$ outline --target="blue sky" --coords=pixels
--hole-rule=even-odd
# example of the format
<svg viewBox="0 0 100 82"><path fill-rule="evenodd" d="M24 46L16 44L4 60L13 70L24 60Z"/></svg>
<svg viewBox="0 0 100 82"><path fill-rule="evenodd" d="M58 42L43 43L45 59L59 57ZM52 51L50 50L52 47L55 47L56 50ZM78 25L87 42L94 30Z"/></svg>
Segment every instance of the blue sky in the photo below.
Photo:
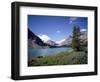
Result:
<svg viewBox="0 0 100 82"><path fill-rule="evenodd" d="M87 17L73 17L67 16L69 17L65 16L50 16L34 15L28 15L28 27L29 29L43 40L45 41L48 40L52 40L57 42L63 40L68 37L68 36L72 34L73 27L74 25L78 25L80 27L81 31L83 31L87 30L88 22L88 21Z"/></svg>

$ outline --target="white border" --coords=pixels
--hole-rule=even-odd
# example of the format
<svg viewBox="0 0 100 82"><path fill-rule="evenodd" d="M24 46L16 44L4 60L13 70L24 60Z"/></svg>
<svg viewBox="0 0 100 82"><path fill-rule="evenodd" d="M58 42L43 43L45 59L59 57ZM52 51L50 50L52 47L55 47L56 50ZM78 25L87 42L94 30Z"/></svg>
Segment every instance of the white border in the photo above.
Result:
<svg viewBox="0 0 100 82"><path fill-rule="evenodd" d="M71 73L86 72L93 72L94 70L94 11L90 10L89 11L85 10L81 10L69 9L62 9L52 8L48 8L32 7L24 7L24 6L20 8L20 75L23 76L28 75L26 76L30 75L34 75L49 74L67 73ZM28 14L37 15L46 15L61 16L71 16L84 17L88 17L88 64L84 65L65 65L63 66L64 65L56 66L48 66L32 67L28 67L27 64L27 27L28 29L27 24L28 26L27 21L27 16Z"/></svg>

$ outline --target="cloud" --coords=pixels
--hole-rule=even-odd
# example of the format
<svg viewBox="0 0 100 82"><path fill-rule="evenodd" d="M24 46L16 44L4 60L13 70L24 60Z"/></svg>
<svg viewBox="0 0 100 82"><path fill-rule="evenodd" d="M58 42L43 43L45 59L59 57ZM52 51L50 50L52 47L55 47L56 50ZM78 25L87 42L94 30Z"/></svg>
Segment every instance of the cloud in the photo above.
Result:
<svg viewBox="0 0 100 82"><path fill-rule="evenodd" d="M77 17L71 17L70 20L75 21L73 20L77 20Z"/></svg>
<svg viewBox="0 0 100 82"><path fill-rule="evenodd" d="M61 31L57 30L56 33L61 33Z"/></svg>
<svg viewBox="0 0 100 82"><path fill-rule="evenodd" d="M41 34L37 36L43 41L46 42L49 40L50 40L52 39L48 36L44 34Z"/></svg>
<svg viewBox="0 0 100 82"><path fill-rule="evenodd" d="M74 22L76 19L77 21L77 17L70 17L69 21L70 20L69 22L70 24Z"/></svg>
<svg viewBox="0 0 100 82"><path fill-rule="evenodd" d="M73 21L70 20L69 23L71 24Z"/></svg>
<svg viewBox="0 0 100 82"><path fill-rule="evenodd" d="M82 29L79 31L83 32L84 31L88 31L86 29Z"/></svg>
<svg viewBox="0 0 100 82"><path fill-rule="evenodd" d="M58 44L64 41L65 41L65 39L61 39L63 40L57 41L55 42L58 43Z"/></svg>

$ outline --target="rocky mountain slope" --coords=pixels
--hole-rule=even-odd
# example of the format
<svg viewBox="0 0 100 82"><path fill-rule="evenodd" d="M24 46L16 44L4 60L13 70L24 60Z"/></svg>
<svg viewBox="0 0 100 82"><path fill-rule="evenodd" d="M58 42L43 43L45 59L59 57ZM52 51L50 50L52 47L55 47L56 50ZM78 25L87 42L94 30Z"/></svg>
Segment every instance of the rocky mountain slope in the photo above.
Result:
<svg viewBox="0 0 100 82"><path fill-rule="evenodd" d="M52 46L56 46L58 44L54 42L55 41L50 40L49 39L46 43Z"/></svg>
<svg viewBox="0 0 100 82"><path fill-rule="evenodd" d="M35 48L41 48L50 47L45 43L37 36L29 29L28 30L28 47Z"/></svg>

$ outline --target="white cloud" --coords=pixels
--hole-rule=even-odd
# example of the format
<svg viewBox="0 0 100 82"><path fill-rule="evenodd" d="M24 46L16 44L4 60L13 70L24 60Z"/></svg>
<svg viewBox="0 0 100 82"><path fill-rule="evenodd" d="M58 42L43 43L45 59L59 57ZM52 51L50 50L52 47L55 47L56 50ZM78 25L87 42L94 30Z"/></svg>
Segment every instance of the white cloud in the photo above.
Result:
<svg viewBox="0 0 100 82"><path fill-rule="evenodd" d="M73 21L70 20L69 23L71 24Z"/></svg>
<svg viewBox="0 0 100 82"><path fill-rule="evenodd" d="M56 33L61 33L61 31L57 30Z"/></svg>
<svg viewBox="0 0 100 82"><path fill-rule="evenodd" d="M76 19L77 21L77 17L72 17L68 20L71 20L69 22L70 24L74 22Z"/></svg>
<svg viewBox="0 0 100 82"><path fill-rule="evenodd" d="M88 31L86 29L82 29L79 31L83 32L84 31Z"/></svg>
<svg viewBox="0 0 100 82"><path fill-rule="evenodd" d="M73 20L77 20L77 17L71 17L70 20L75 21Z"/></svg>
<svg viewBox="0 0 100 82"><path fill-rule="evenodd" d="M48 36L44 34L41 34L37 36L43 41L46 42L49 40L50 40L52 39Z"/></svg>
<svg viewBox="0 0 100 82"><path fill-rule="evenodd" d="M56 43L60 44L62 42L66 40L64 39L63 39L59 41L56 41Z"/></svg>

